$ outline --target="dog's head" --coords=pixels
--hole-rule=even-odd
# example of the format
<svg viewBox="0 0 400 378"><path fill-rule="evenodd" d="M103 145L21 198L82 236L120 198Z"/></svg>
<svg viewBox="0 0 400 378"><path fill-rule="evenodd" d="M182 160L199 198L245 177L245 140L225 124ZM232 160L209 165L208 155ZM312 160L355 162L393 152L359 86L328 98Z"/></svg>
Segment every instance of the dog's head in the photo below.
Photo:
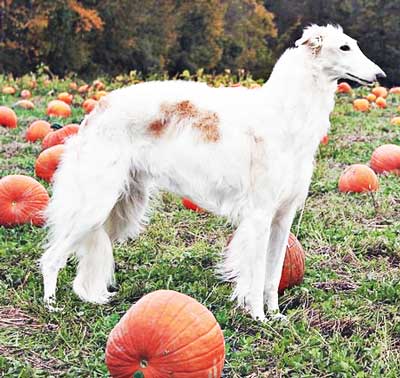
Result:
<svg viewBox="0 0 400 378"><path fill-rule="evenodd" d="M342 27L329 25L325 26L311 25L305 29L301 38L296 41L296 47L306 49L319 65L324 73L334 80L341 79L348 79L356 81L362 84L371 84L375 81L386 76L383 70L364 55L360 49L356 40L343 33Z"/></svg>

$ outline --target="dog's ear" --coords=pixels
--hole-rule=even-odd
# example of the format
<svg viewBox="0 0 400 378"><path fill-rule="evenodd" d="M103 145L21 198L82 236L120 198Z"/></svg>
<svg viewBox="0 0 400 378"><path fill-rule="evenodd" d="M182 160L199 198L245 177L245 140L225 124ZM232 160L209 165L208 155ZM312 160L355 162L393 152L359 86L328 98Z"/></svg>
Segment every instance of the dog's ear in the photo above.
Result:
<svg viewBox="0 0 400 378"><path fill-rule="evenodd" d="M304 29L302 37L295 42L295 46L298 47L302 45L306 45L307 47L311 49L311 50L314 55L318 55L318 54L321 50L323 42L323 36L321 31L321 27L320 27L316 25L311 26Z"/></svg>

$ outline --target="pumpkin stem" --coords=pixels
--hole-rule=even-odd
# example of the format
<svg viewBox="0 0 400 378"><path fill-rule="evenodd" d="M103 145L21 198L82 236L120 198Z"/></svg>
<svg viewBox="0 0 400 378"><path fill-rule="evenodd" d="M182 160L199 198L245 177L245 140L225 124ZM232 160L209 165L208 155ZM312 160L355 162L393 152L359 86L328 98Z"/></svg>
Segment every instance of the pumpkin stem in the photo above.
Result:
<svg viewBox="0 0 400 378"><path fill-rule="evenodd" d="M53 123L51 126L51 127L53 130L57 130L63 128L63 127L64 126L59 123Z"/></svg>

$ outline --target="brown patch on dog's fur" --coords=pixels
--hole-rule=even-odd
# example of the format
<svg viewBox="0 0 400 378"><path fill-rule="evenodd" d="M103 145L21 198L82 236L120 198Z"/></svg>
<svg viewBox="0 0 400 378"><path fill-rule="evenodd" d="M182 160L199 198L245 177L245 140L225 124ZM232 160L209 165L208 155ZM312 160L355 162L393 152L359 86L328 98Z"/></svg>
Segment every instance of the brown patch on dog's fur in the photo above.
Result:
<svg viewBox="0 0 400 378"><path fill-rule="evenodd" d="M193 127L201 132L204 141L209 142L217 142L220 138L219 130L218 127L219 119L217 114L213 112L205 112L200 115L198 121L194 122Z"/></svg>
<svg viewBox="0 0 400 378"><path fill-rule="evenodd" d="M160 137L161 135L164 131L167 125L167 124L165 121L158 119L156 120L155 120L149 124L149 129L151 133L152 134L157 137Z"/></svg>
<svg viewBox="0 0 400 378"><path fill-rule="evenodd" d="M177 115L180 119L197 117L199 115L199 111L198 110L191 102L186 100L181 102L177 103L173 109L173 112L177 114Z"/></svg>
<svg viewBox="0 0 400 378"><path fill-rule="evenodd" d="M185 121L185 120L192 121L192 127L200 132L203 140L206 142L216 142L220 139L219 128L218 130L219 118L217 113L209 111L202 111L189 101L185 100L174 104L161 104L160 109L161 115L161 119L157 119L151 122L148 127L151 134L158 137L162 135L169 125L175 122L177 123Z"/></svg>

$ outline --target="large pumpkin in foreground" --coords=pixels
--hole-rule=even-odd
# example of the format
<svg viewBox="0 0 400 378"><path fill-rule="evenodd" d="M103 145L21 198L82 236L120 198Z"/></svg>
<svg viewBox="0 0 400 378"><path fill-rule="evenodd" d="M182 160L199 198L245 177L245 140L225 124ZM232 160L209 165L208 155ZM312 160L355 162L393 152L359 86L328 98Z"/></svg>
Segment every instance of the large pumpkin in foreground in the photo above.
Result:
<svg viewBox="0 0 400 378"><path fill-rule="evenodd" d="M44 223L44 219L42 213L47 206L49 199L49 195L44 187L32 177L21 175L10 175L3 177L0 181L0 225L11 226L28 223L40 226Z"/></svg>
<svg viewBox="0 0 400 378"><path fill-rule="evenodd" d="M224 340L220 327L213 315L207 308L189 296L171 290L159 290L146 295L130 308L111 332L108 339L106 349L106 363L112 378L220 378L223 367L225 355Z"/></svg>
<svg viewBox="0 0 400 378"><path fill-rule="evenodd" d="M283 294L284 290L300 284L303 281L305 269L305 254L303 249L301 245L296 236L290 233L287 246L286 251L282 272L281 278L278 290L279 294Z"/></svg>
<svg viewBox="0 0 400 378"><path fill-rule="evenodd" d="M353 164L344 170L342 174L339 179L338 187L340 192L364 192L375 191L379 189L379 182L377 177L372 169L367 166L363 164Z"/></svg>

